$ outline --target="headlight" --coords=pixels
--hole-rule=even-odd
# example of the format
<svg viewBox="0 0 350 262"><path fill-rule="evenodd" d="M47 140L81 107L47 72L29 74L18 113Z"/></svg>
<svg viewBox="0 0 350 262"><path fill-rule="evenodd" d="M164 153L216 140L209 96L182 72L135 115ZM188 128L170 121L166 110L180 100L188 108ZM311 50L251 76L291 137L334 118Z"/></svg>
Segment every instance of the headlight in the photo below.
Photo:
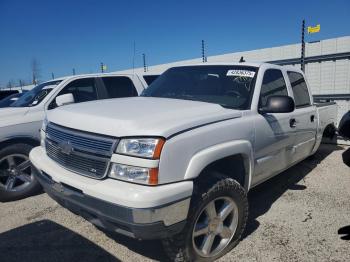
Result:
<svg viewBox="0 0 350 262"><path fill-rule="evenodd" d="M131 139L122 139L119 143L117 148L116 153L128 155L147 158L158 159L160 158L161 151L164 144L165 140L161 138L133 138Z"/></svg>
<svg viewBox="0 0 350 262"><path fill-rule="evenodd" d="M158 168L149 168L130 166L121 164L113 163L110 172L109 177L123 180L132 182L145 184L154 185L158 184Z"/></svg>

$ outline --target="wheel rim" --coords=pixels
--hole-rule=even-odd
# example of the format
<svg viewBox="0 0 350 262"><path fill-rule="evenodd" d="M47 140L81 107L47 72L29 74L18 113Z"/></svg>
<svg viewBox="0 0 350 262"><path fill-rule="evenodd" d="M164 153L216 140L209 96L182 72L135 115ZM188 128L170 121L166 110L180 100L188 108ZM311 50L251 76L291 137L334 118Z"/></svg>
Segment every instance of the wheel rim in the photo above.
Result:
<svg viewBox="0 0 350 262"><path fill-rule="evenodd" d="M236 231L238 224L238 207L232 198L228 197L221 197L213 200L206 205L201 211L194 225L194 228L192 234L192 241L194 249L197 253L199 255L203 257L214 257L223 251L231 241Z"/></svg>
<svg viewBox="0 0 350 262"><path fill-rule="evenodd" d="M28 156L21 154L13 154L6 156L0 160L0 187L6 191L13 192L17 192L23 190L30 185L33 180L31 169L31 165Z"/></svg>

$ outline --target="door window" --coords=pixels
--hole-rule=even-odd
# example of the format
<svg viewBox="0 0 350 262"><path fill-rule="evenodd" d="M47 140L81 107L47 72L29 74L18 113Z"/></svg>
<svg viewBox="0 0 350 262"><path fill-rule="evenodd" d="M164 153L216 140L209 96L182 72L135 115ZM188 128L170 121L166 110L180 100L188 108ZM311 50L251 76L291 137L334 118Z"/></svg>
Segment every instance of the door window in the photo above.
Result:
<svg viewBox="0 0 350 262"><path fill-rule="evenodd" d="M82 79L74 80L62 89L56 97L61 95L70 93L73 95L75 103L84 102L95 100L97 100L98 96L97 95L97 90L94 78L86 78ZM49 110L57 107L56 103L54 99L49 106Z"/></svg>
<svg viewBox="0 0 350 262"><path fill-rule="evenodd" d="M307 85L304 78L302 74L295 72L287 72L291 85L293 91L296 108L304 107L312 105L311 104L311 102L309 93Z"/></svg>
<svg viewBox="0 0 350 262"><path fill-rule="evenodd" d="M262 107L266 106L267 101L268 97L273 96L288 96L288 93L285 81L283 75L281 71L277 69L267 69L264 74L263 81L261 89L259 106Z"/></svg>
<svg viewBox="0 0 350 262"><path fill-rule="evenodd" d="M126 77L102 77L103 82L104 84L109 98L132 97L138 95L133 83L130 78Z"/></svg>
<svg viewBox="0 0 350 262"><path fill-rule="evenodd" d="M158 75L144 75L143 77L148 85L149 85L160 76Z"/></svg>

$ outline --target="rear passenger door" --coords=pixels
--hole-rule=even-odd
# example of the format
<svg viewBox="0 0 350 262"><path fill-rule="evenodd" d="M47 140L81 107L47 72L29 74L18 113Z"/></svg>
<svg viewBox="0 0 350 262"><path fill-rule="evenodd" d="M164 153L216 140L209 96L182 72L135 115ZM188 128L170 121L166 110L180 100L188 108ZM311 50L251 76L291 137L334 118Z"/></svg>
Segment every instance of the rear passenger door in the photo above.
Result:
<svg viewBox="0 0 350 262"><path fill-rule="evenodd" d="M294 146L293 162L300 160L309 156L315 144L316 138L317 118L316 120L317 115L316 108L312 105L309 91L303 75L301 73L289 71L287 73L293 94L296 107L294 114L296 134Z"/></svg>
<svg viewBox="0 0 350 262"><path fill-rule="evenodd" d="M102 77L100 78L101 84L101 93L103 93L103 98L114 98L131 97L138 96L138 93L132 81L129 77L123 76L105 76L107 77Z"/></svg>
<svg viewBox="0 0 350 262"><path fill-rule="evenodd" d="M256 128L255 145L255 173L253 183L258 183L263 181L274 175L290 165L291 157L291 153L293 145L295 132L294 128L290 127L290 120L293 116L292 113L268 113L266 114L257 114L257 119L255 124ZM277 69L267 69L264 74L260 93L259 104L259 108L265 107L268 97L273 96L288 96L289 94L285 80L281 70Z"/></svg>

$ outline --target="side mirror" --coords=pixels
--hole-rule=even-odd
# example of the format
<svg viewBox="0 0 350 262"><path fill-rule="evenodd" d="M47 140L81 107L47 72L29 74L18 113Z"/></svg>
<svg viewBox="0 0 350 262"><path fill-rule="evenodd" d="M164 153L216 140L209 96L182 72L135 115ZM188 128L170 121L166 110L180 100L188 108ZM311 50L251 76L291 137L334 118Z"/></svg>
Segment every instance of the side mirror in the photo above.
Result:
<svg viewBox="0 0 350 262"><path fill-rule="evenodd" d="M266 113L286 113L293 112L295 108L295 104L293 98L292 98L288 96L270 96L272 97L268 97L267 102L265 107L259 109L259 112L263 114Z"/></svg>
<svg viewBox="0 0 350 262"><path fill-rule="evenodd" d="M57 96L55 100L58 107L65 105L74 103L75 102L73 94L69 93L68 94L64 94L59 96Z"/></svg>

